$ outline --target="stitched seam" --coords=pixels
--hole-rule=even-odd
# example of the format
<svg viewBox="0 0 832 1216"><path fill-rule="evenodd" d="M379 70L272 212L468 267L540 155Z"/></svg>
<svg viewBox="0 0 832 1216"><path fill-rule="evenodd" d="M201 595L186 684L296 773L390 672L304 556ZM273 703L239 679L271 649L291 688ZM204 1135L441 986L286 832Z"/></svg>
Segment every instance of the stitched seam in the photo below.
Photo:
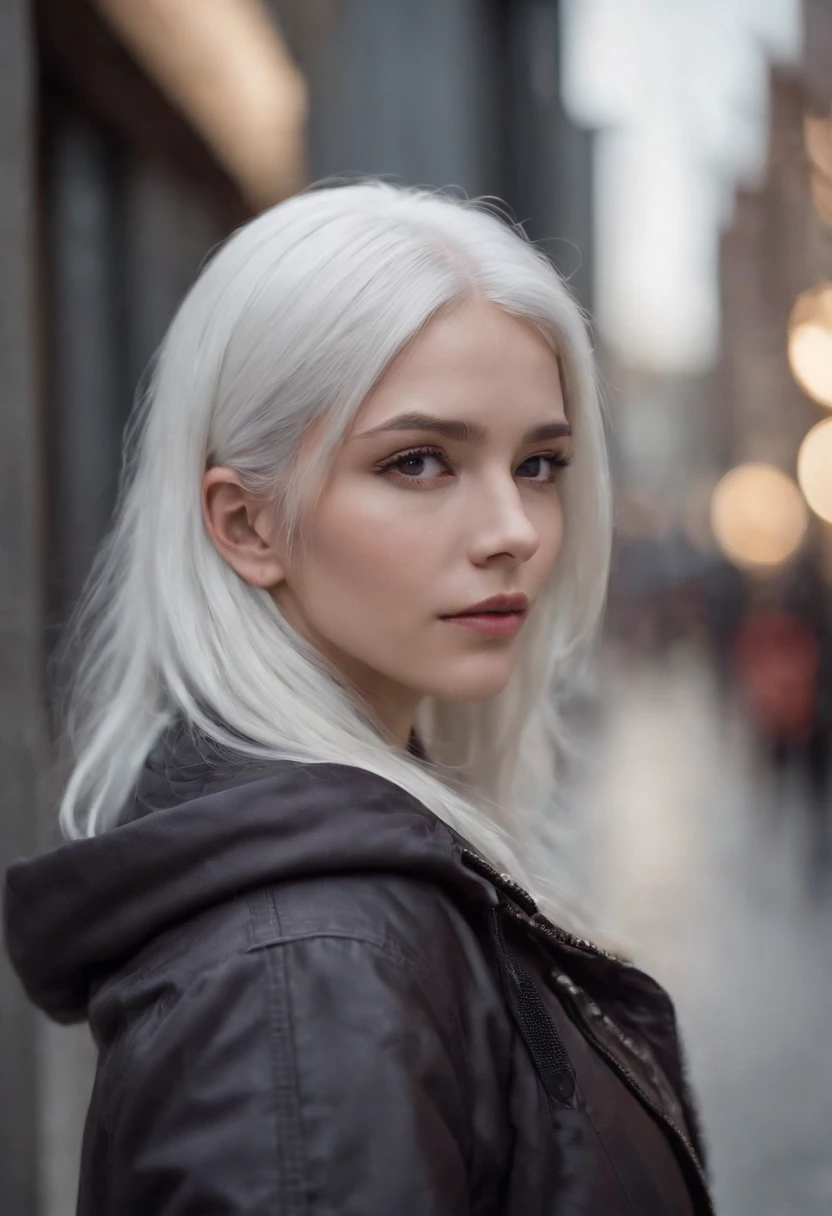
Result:
<svg viewBox="0 0 832 1216"><path fill-rule="evenodd" d="M632 1216L637 1216L636 1210L633 1204L631 1197L611 1156L604 1140L600 1134L593 1120L588 1108L585 1108L585 1113L588 1121L593 1130L605 1156L626 1200Z"/></svg>
<svg viewBox="0 0 832 1216"><path fill-rule="evenodd" d="M276 1167L275 1184L279 1210L289 1216L302 1216L307 1210L306 1167L298 1085L295 1064L294 1039L291 1018L291 1008L286 959L283 951L270 951L265 956L266 973L268 978L267 992L270 1053L273 1079L276 1143L275 1163Z"/></svg>
<svg viewBox="0 0 832 1216"><path fill-rule="evenodd" d="M466 1065L463 1076L455 1067L453 1070L456 1081L465 1097L470 1127L473 1127L472 1099L468 1083L467 1055L464 1050L464 1043L458 1021L437 988L432 976L414 963L412 959L385 943L353 934L330 932L323 933L319 932L301 936L292 936L269 944L277 946L289 945L301 940L333 939L357 942L375 949L396 965L420 979L426 981L453 1018L454 1025ZM467 1146L466 1165L470 1166L469 1156L473 1150L473 1137ZM298 1097L298 1110L300 1110L299 1087L295 1089ZM283 951L274 950L268 954L283 954Z"/></svg>
<svg viewBox="0 0 832 1216"><path fill-rule="evenodd" d="M273 933L277 935L281 935L281 920L273 887L269 886L264 891L268 907L271 928Z"/></svg>
<svg viewBox="0 0 832 1216"><path fill-rule="evenodd" d="M372 947L384 954L392 961L409 970L430 987L431 992L441 1007L443 1012L452 1022L464 1051L465 1043L458 1016L439 986L432 972L423 961L399 948L388 940L374 938L368 935L336 930L314 930L307 933L298 933L277 937L265 942L260 942L247 948L245 954L295 942L327 938L358 942Z"/></svg>
<svg viewBox="0 0 832 1216"><path fill-rule="evenodd" d="M387 941L353 933L329 930L279 936L246 947L239 945L215 957L208 966L197 971L177 994L159 998L131 1024L126 1027L122 1035L127 1041L144 1028L151 1038L164 1023L167 1018L190 993L192 989L233 958L298 941L327 937L361 942L374 947L387 954L390 959L409 968L429 985L436 998L442 1005L445 1012L453 1021L456 1028L460 1030L458 1018L425 964L400 950ZM160 968L159 974L165 974Z"/></svg>

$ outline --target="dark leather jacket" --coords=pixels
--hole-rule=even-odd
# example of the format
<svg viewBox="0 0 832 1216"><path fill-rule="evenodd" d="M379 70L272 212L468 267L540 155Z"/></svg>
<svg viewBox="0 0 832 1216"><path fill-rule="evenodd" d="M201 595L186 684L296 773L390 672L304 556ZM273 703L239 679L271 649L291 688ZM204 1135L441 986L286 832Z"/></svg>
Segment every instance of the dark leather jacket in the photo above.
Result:
<svg viewBox="0 0 832 1216"><path fill-rule="evenodd" d="M8 869L5 893L6 935L11 958L32 1000L61 1023L88 1018L100 1055L84 1136L78 1213L84 1216L690 1216L713 1213L703 1173L701 1144L684 1079L673 1009L667 994L641 971L562 931L538 913L532 899L415 799L390 782L350 766L219 761L205 741L170 731L147 760L129 820L94 839L71 842Z"/></svg>

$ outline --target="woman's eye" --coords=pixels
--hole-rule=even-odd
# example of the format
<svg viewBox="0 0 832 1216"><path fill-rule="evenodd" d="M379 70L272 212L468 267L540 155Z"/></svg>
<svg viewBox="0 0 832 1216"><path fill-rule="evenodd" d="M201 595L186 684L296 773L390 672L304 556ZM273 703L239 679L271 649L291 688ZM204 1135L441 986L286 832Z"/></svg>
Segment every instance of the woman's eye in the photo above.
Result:
<svg viewBox="0 0 832 1216"><path fill-rule="evenodd" d="M571 457L560 453L543 453L529 458L523 465L533 465L534 473L525 475L529 480L538 481L545 483L554 482L559 471L570 463ZM543 476L538 475L542 472Z"/></svg>
<svg viewBox="0 0 832 1216"><path fill-rule="evenodd" d="M439 449L424 448L403 453L393 458L381 467L380 472L395 470L396 474L407 480L417 482L434 480L444 471L448 471L447 459ZM528 458L519 466L518 474L522 479L543 485L552 484L556 481L559 471L570 463L571 456L563 453L541 453ZM532 470L524 472L529 466Z"/></svg>
<svg viewBox="0 0 832 1216"><path fill-rule="evenodd" d="M403 455L397 459L394 465L400 472L415 479L430 479L438 474L431 468L431 461L435 467L440 465L440 459L438 455L430 452L420 453L416 452Z"/></svg>
<svg viewBox="0 0 832 1216"><path fill-rule="evenodd" d="M431 480L442 470L442 466L447 467L441 452L431 449L420 449L403 453L389 461L381 467L381 472L394 470L405 478L412 481ZM433 466L441 466L437 472Z"/></svg>

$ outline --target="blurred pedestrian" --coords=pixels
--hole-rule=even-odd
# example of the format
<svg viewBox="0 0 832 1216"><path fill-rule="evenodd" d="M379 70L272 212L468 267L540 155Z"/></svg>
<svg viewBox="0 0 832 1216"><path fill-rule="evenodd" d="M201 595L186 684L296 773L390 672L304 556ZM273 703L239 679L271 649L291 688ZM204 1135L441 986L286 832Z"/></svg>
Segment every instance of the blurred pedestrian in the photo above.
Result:
<svg viewBox="0 0 832 1216"><path fill-rule="evenodd" d="M770 761L774 778L774 804L781 812L790 802L785 778L793 772L802 779L808 810L810 879L813 883L827 871L829 861L828 818L830 762L826 656L822 665L822 637L805 615L789 608L770 607L751 610L740 623L734 639L734 665L746 710L754 729Z"/></svg>

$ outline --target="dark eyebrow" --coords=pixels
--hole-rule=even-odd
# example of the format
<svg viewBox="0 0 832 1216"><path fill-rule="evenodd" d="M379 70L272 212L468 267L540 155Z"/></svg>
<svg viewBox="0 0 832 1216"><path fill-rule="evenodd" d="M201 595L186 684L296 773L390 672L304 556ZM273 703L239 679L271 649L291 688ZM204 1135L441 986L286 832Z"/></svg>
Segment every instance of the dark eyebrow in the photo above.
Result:
<svg viewBox="0 0 832 1216"><path fill-rule="evenodd" d="M411 412L395 416L382 424L361 433L353 438L365 438L389 431L411 431L416 430L431 431L461 442L483 442L487 437L487 430L477 424L437 417L417 412ZM564 420L559 420L537 426L525 434L523 444L534 443L571 436L571 425Z"/></svg>

